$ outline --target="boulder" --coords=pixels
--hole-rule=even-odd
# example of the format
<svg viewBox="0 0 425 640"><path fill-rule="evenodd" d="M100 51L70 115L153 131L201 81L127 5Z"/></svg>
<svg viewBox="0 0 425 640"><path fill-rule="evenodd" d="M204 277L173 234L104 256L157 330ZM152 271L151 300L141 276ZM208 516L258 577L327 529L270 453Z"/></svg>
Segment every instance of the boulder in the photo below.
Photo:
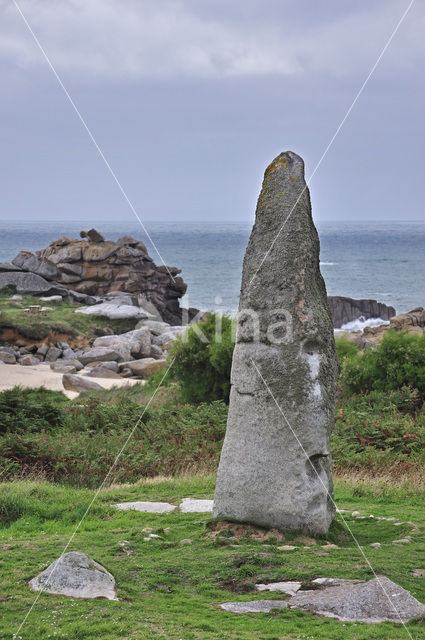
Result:
<svg viewBox="0 0 425 640"><path fill-rule="evenodd" d="M405 623L416 617L425 616L425 605L416 600L410 593L384 576L380 576L365 583L357 583L350 582L317 590L299 591L289 602L290 607L314 612L323 616L349 622L355 622L376 623L385 621Z"/></svg>
<svg viewBox="0 0 425 640"><path fill-rule="evenodd" d="M101 365L97 365L89 370L85 375L89 377L104 378L121 379L121 376L117 373L108 368L104 367Z"/></svg>
<svg viewBox="0 0 425 640"><path fill-rule="evenodd" d="M221 609L231 613L239 614L254 613L269 613L274 609L288 608L288 602L283 600L254 600L256 601L240 602L228 602L220 605Z"/></svg>
<svg viewBox="0 0 425 640"><path fill-rule="evenodd" d="M160 360L156 360L152 358L143 358L143 359L120 363L120 370L126 368L130 369L135 376L141 377L145 379L156 373L167 365L165 359Z"/></svg>
<svg viewBox="0 0 425 640"><path fill-rule="evenodd" d="M78 292L71 289L72 290L68 290L68 294L71 299L72 300L79 303L83 304L92 305L97 304L99 301L96 297L84 294L85 293Z"/></svg>
<svg viewBox="0 0 425 640"><path fill-rule="evenodd" d="M49 296L44 296L40 297L40 300L51 303L54 302L61 302L63 301L63 297L60 295L53 295Z"/></svg>
<svg viewBox="0 0 425 640"><path fill-rule="evenodd" d="M110 600L117 600L115 589L115 579L106 569L84 553L74 551L66 553L30 581L30 587L35 591L42 591L48 593L80 598L106 598Z"/></svg>
<svg viewBox="0 0 425 640"><path fill-rule="evenodd" d="M158 336L165 333L170 330L170 325L167 323L155 320L142 320L136 325L136 329L144 327L148 329L152 334Z"/></svg>
<svg viewBox="0 0 425 640"><path fill-rule="evenodd" d="M5 288L10 286L14 286L19 294L23 294L36 296L53 295L67 295L67 290L57 283L49 282L42 277L34 273L26 272L20 271L22 272L6 272L0 273L0 291Z"/></svg>
<svg viewBox="0 0 425 640"><path fill-rule="evenodd" d="M83 238L87 238L90 242L97 243L105 242L105 238L104 237L100 232L93 228L92 229L86 230L82 230L80 233L80 237Z"/></svg>
<svg viewBox="0 0 425 640"><path fill-rule="evenodd" d="M100 347L92 348L87 351L83 354L79 356L80 362L84 365L95 361L99 362L106 361L118 361L122 360L122 354L117 345L113 348L105 347Z"/></svg>
<svg viewBox="0 0 425 640"><path fill-rule="evenodd" d="M16 357L14 353L9 351L4 348L0 348L0 358L4 364L16 364Z"/></svg>
<svg viewBox="0 0 425 640"><path fill-rule="evenodd" d="M49 281L60 279L60 272L54 264L46 259L39 258L31 252L21 251L12 261L13 264L24 271L34 273Z"/></svg>
<svg viewBox="0 0 425 640"><path fill-rule="evenodd" d="M17 265L7 262L0 262L0 272L5 272L22 271L21 267L18 267Z"/></svg>
<svg viewBox="0 0 425 640"><path fill-rule="evenodd" d="M85 366L92 367L96 367L100 366L116 373L118 373L119 369L119 364L115 361L104 361L102 362L98 361L94 361Z"/></svg>
<svg viewBox="0 0 425 640"><path fill-rule="evenodd" d="M19 359L19 364L23 366L35 366L39 364L40 363L40 359L35 356L28 354Z"/></svg>
<svg viewBox="0 0 425 640"><path fill-rule="evenodd" d="M61 357L62 353L61 349L58 348L54 346L50 346L46 354L45 355L45 360L49 362L53 362L57 360L60 356Z"/></svg>
<svg viewBox="0 0 425 640"><path fill-rule="evenodd" d="M81 392L95 390L100 390L104 388L99 384L86 378L69 373L65 373L62 378L62 382L65 389L73 391L80 393Z"/></svg>
<svg viewBox="0 0 425 640"><path fill-rule="evenodd" d="M50 368L55 372L64 374L67 373L72 373L70 374L76 373L82 369L83 369L83 365L77 360L58 360L50 364Z"/></svg>
<svg viewBox="0 0 425 640"><path fill-rule="evenodd" d="M93 343L93 347L113 347L119 344L130 350L131 355L138 357L149 357L151 350L151 339L149 331L144 328L127 332L119 335L103 336L96 338ZM130 359L130 353L129 355L126 359Z"/></svg>
<svg viewBox="0 0 425 640"><path fill-rule="evenodd" d="M102 317L106 317L110 319L129 319L133 318L135 319L148 318L149 314L141 308L124 304L115 304L112 302L105 302L95 305L81 308L76 310L76 313L82 313L86 315L90 315Z"/></svg>
<svg viewBox="0 0 425 640"><path fill-rule="evenodd" d="M76 354L74 350L69 347L68 347L63 350L62 357L65 360L71 360L76 359Z"/></svg>
<svg viewBox="0 0 425 640"><path fill-rule="evenodd" d="M337 361L331 313L327 301L325 285L319 269L319 238L312 219L309 193L304 177L304 163L300 157L289 151L279 155L266 170L257 206L256 218L244 260L236 339L231 372L231 389L227 428L218 471L213 518L244 522L285 531L300 531L311 534L326 534L335 514L329 437L333 427L337 381Z"/></svg>

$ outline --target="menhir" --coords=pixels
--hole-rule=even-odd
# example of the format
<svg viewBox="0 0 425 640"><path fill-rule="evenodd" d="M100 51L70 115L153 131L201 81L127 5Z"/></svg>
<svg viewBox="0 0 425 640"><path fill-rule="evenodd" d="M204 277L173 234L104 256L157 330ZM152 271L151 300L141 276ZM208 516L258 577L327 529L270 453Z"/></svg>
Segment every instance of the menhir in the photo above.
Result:
<svg viewBox="0 0 425 640"><path fill-rule="evenodd" d="M255 223L244 259L236 341L232 364L230 401L227 428L219 466L213 514L216 518L287 530L326 534L334 515L333 491L329 437L333 427L337 379L337 363L331 315L327 300L325 285L319 269L319 239L312 219L309 193L305 182L303 160L291 151L278 156L266 170L257 206Z"/></svg>

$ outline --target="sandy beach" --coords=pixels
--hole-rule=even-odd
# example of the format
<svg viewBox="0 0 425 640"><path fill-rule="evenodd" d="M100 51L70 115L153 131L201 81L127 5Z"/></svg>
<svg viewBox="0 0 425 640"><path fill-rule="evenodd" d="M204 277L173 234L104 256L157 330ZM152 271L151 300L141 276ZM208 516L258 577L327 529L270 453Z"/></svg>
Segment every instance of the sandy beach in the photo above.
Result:
<svg viewBox="0 0 425 640"><path fill-rule="evenodd" d="M65 390L62 384L62 378L63 374L55 372L46 364L41 364L34 366L23 366L19 364L12 365L6 364L0 364L0 391L12 388L17 385L24 387L37 387L42 386L52 390L62 391L65 395L71 399L76 397L80 394L72 391ZM113 386L126 386L135 384L136 380L121 379L89 378L88 379L96 382L105 388L110 388Z"/></svg>

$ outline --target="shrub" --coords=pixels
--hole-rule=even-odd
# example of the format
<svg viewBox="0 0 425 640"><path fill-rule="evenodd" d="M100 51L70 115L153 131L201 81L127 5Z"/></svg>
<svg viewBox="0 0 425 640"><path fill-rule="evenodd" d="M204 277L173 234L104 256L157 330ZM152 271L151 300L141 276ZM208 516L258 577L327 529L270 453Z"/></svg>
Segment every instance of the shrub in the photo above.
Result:
<svg viewBox="0 0 425 640"><path fill-rule="evenodd" d="M68 400L61 392L51 391L41 387L34 389L15 386L14 388L0 393L0 433L34 431L49 430L63 425L65 416L64 407Z"/></svg>
<svg viewBox="0 0 425 640"><path fill-rule="evenodd" d="M389 330L384 336L380 344L374 349L369 349L346 358L343 364L341 377L344 388L347 393L354 393L369 392L373 390L384 391L396 390L405 387L417 389L420 397L425 401L425 335L410 334Z"/></svg>
<svg viewBox="0 0 425 640"><path fill-rule="evenodd" d="M208 314L205 320L196 325L207 339L207 343L203 342L199 336L196 328L190 326L184 335L176 340L171 350L169 358L174 361L170 371L170 376L179 382L182 397L184 401L194 403L207 402L217 400L228 402L230 390L230 373L234 344L232 338L232 320L226 316L221 317L221 335L217 336L216 331L216 314Z"/></svg>
<svg viewBox="0 0 425 640"><path fill-rule="evenodd" d="M348 340L345 336L340 336L335 339L337 354L340 367L346 358L351 358L359 353L359 349L357 345L352 341Z"/></svg>

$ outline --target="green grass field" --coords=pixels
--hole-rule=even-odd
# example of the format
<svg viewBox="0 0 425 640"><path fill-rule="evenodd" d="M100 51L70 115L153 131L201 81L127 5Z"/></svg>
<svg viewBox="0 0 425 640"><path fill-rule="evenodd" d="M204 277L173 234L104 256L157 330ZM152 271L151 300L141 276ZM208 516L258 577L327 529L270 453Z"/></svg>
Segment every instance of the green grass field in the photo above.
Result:
<svg viewBox="0 0 425 640"><path fill-rule="evenodd" d="M175 514L157 515L118 511L110 507L115 501L160 500L178 504L181 497L212 498L214 490L215 475L200 475L177 478L146 480L133 485L115 485L102 491L74 538L69 550L83 551L105 566L115 577L119 601L74 599L42 594L19 634L19 638L31 640L44 638L101 640L247 640L350 639L391 640L409 637L402 625L386 623L375 625L344 623L293 610L237 616L220 610L220 602L281 598L281 594L260 594L254 590L254 583L298 579L305 583L318 576L368 579L373 575L362 553L355 544L338 515L327 540L338 544L339 548L325 551L320 547L326 540L285 539L299 547L287 553L276 548L283 543L273 539L257 542L248 536L237 544L223 536L216 540L208 527L209 514ZM1 638L12 638L37 595L28 588L28 581L59 557L94 494L88 489L67 488L45 482L18 481L1 486L0 514L10 523L0 529L1 561ZM376 573L385 575L408 590L421 601L425 603L425 578L412 575L415 569L425 568L425 485L422 478L393 481L386 478L348 477L336 481L336 500L338 507L348 509L347 521ZM357 509L362 515L393 516L404 524L396 526L391 522L353 519L350 514ZM408 624L408 631L414 639L424 638L425 619ZM144 527L150 527L163 539L144 542ZM413 536L410 544L396 545L391 542L406 535ZM374 550L369 544L378 541L384 546ZM193 544L182 545L181 540L190 538Z"/></svg>

